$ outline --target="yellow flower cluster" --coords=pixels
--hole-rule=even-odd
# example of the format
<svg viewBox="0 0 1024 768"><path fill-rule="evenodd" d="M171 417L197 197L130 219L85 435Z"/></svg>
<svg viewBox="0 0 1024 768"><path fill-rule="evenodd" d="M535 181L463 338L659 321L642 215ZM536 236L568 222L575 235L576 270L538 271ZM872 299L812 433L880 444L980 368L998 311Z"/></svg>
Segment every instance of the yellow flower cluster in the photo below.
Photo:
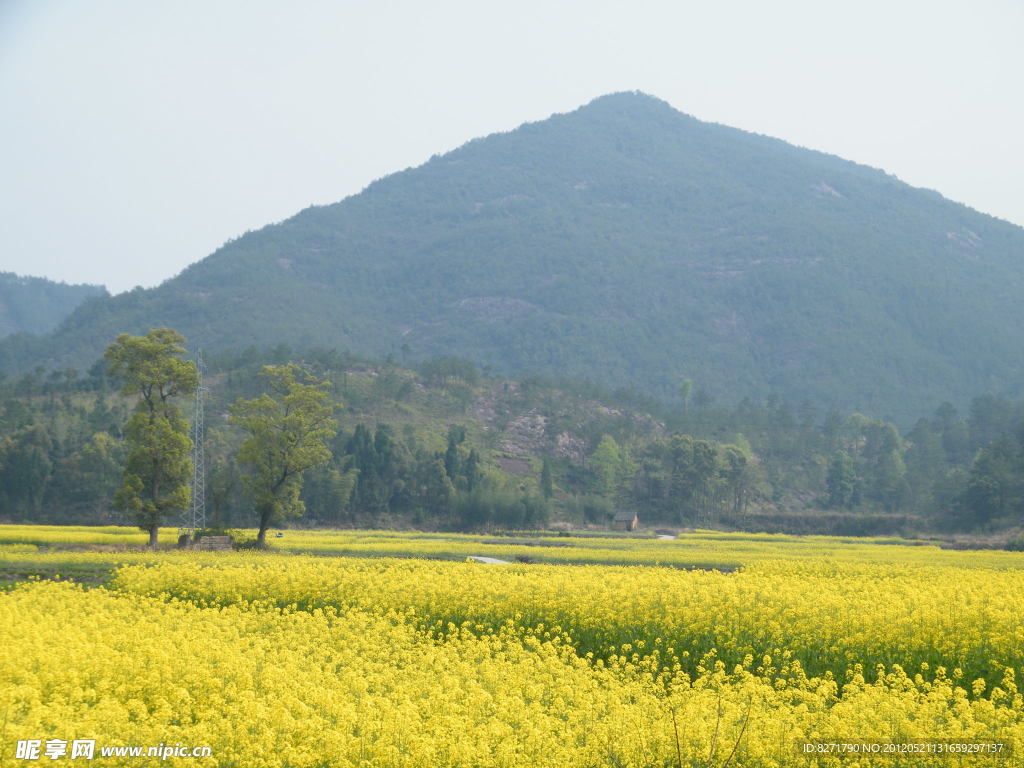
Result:
<svg viewBox="0 0 1024 768"><path fill-rule="evenodd" d="M462 560L469 556L485 556L509 560L525 559L548 563L580 563L715 568L727 570L762 561L776 559L914 565L945 565L974 568L1024 569L1024 552L944 550L924 542L878 538L847 538L701 531L683 534L672 540L630 536L561 536L526 534L519 536L381 531L288 530L282 538L270 538L273 551L330 555L383 556ZM48 548L89 547L111 551L123 548L141 548L146 544L147 534L134 528L111 526L104 527L0 525L0 547L11 544L30 544ZM160 531L160 544L169 548L177 541L178 530L166 528ZM255 531L242 530L241 535L255 539Z"/></svg>
<svg viewBox="0 0 1024 768"><path fill-rule="evenodd" d="M468 556L480 555L510 560L525 558L533 562L611 564L714 568L727 570L759 561L781 559L836 560L861 563L892 563L997 568L1024 568L1024 553L999 551L965 551L944 550L924 542L887 538L862 538L736 533L701 531L683 534L672 540L632 536L492 536L476 534L437 534L385 531L312 531L290 530L280 539L273 539L273 548L302 553L463 559Z"/></svg>
<svg viewBox="0 0 1024 768"><path fill-rule="evenodd" d="M202 569L183 561L165 561L153 567L124 567L110 583L115 589L152 596L167 596L213 605L264 603L307 610L329 607L410 616L420 626L441 635L450 623L495 631L509 624L517 628L554 627L553 633L568 633L579 652L606 659L628 645L642 657L656 652L669 667L677 661L685 671L697 672L700 659L712 650L730 666L769 655L777 661L753 666L760 675L776 677L782 651L810 675L830 673L840 680L859 663L872 679L879 664L888 672L894 664L930 680L940 666L969 680L985 678L989 690L1003 679L1006 667L1024 675L1024 571L940 566L899 566L808 561L765 561L734 573L612 566L502 566L403 559L315 558L297 556L285 558L265 557L242 561L223 559Z"/></svg>
<svg viewBox="0 0 1024 768"><path fill-rule="evenodd" d="M120 592L45 582L23 585L0 597L0 708L4 713L0 764L14 763L15 742L27 739L95 739L98 745L182 744L211 747L212 756L167 762L226 767L429 766L624 766L865 766L881 764L874 758L807 757L797 744L854 736L863 739L1013 740L1024 745L1024 707L1008 674L1002 696L968 697L951 672L935 673L930 682L894 667L871 682L855 671L842 689L828 677L809 677L784 653L729 669L711 655L695 675L655 664L629 649L599 661L580 653L559 632L538 627L447 627L443 638L419 628L399 606L413 603L421 591L439 597L446 588L460 601L460 577L475 585L516 573L510 569L430 563L405 571L412 563L338 563L368 576L364 586L385 596L362 596L373 609L319 607L303 610L246 604L210 606L137 594L148 574L213 588L234 580L238 594L253 589L271 597L328 574L323 565L303 558L282 558L281 567L253 558L223 568L168 563L155 569L129 567L118 576ZM156 765L134 758L96 758L99 765ZM600 570L575 569L592 589ZM619 569L622 578L670 570ZM706 575L719 589L728 589L724 575ZM571 583L566 574L548 571L562 588ZM921 759L896 760L884 765L922 765ZM497 599L493 590L480 596L480 605ZM1022 766L1017 754L998 765ZM956 765L994 764L969 758Z"/></svg>
<svg viewBox="0 0 1024 768"><path fill-rule="evenodd" d="M40 546L64 547L89 545L111 547L142 547L148 542L148 534L134 527L120 526L57 526L35 525L2 525L0 529L0 544L28 543ZM160 543L169 545L175 543L177 539L176 529L165 528L160 530Z"/></svg>

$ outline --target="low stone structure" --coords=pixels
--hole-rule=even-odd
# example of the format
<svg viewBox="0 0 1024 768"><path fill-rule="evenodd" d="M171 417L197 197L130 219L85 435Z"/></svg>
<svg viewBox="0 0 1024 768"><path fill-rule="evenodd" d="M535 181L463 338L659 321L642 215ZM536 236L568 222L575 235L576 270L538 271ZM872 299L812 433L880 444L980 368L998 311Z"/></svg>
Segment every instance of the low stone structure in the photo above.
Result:
<svg viewBox="0 0 1024 768"><path fill-rule="evenodd" d="M635 531L639 522L637 512L629 510L620 510L615 515L613 521L614 530Z"/></svg>
<svg viewBox="0 0 1024 768"><path fill-rule="evenodd" d="M230 536L222 535L224 536L203 536L191 546L196 550L232 550L232 540Z"/></svg>

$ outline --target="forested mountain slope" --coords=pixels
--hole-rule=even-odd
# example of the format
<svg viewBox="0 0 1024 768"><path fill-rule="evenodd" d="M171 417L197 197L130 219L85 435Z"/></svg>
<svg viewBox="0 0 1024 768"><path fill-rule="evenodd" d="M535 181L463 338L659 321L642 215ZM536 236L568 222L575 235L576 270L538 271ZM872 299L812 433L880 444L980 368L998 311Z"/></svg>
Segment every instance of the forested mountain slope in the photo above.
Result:
<svg viewBox="0 0 1024 768"><path fill-rule="evenodd" d="M287 343L295 348L317 345L376 355L401 353L413 361L447 353L468 357L506 374L554 373L632 386L660 396L674 395L684 377L720 403L775 393L789 401L904 418L929 412L943 399L962 403L983 391L1019 393L1024 383L1024 230L906 184L878 170L724 126L702 123L643 93L605 95L574 112L475 141L418 167L387 177L338 204L308 209L286 221L246 234L157 288L87 302L42 344L0 344L0 362L8 371L35 365L89 365L116 333L169 325L203 348L224 349Z"/></svg>

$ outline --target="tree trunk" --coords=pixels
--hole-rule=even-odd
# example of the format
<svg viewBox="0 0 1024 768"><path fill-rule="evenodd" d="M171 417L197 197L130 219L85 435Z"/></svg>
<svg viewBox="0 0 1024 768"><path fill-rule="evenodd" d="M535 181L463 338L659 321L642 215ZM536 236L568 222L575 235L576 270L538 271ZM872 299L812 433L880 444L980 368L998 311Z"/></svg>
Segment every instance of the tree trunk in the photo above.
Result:
<svg viewBox="0 0 1024 768"><path fill-rule="evenodd" d="M158 549L158 543L159 527L158 523L153 523L149 529L149 542L148 546L152 549Z"/></svg>
<svg viewBox="0 0 1024 768"><path fill-rule="evenodd" d="M266 547L266 532L269 525L270 514L266 512L261 512L260 517L260 523L257 538L257 546L262 549Z"/></svg>

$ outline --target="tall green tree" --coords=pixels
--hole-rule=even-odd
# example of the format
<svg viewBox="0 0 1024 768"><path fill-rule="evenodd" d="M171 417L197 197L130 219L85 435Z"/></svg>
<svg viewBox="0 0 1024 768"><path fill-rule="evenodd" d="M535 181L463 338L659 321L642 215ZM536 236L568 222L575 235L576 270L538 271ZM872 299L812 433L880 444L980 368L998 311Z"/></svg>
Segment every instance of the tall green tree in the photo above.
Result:
<svg viewBox="0 0 1024 768"><path fill-rule="evenodd" d="M328 395L329 382L317 379L300 366L291 363L283 365L265 366L261 373L270 391L250 400L239 400L231 407L230 420L248 433L239 450L239 461L248 470L243 479L243 487L254 505L259 522L257 543L264 547L267 527L286 518L302 516L305 507L300 497L304 471L329 462L332 455L328 443L337 434L337 423L333 417L335 407Z"/></svg>
<svg viewBox="0 0 1024 768"><path fill-rule="evenodd" d="M549 457L545 456L542 461L542 468L540 482L541 491L544 499L549 500L554 496L554 486L552 474L551 461Z"/></svg>
<svg viewBox="0 0 1024 768"><path fill-rule="evenodd" d="M591 468L594 476L593 489L599 495L606 498L611 498L617 490L620 475L621 457L620 446L611 435L604 434L590 458Z"/></svg>
<svg viewBox="0 0 1024 768"><path fill-rule="evenodd" d="M1024 507L1024 457L1019 443L1010 436L1002 436L978 452L969 473L968 482L960 502L969 516L969 522L980 525L1002 518L1017 518Z"/></svg>
<svg viewBox="0 0 1024 768"><path fill-rule="evenodd" d="M463 468L466 490L472 492L479 486L483 479L484 475L480 455L476 449L472 448L469 453Z"/></svg>
<svg viewBox="0 0 1024 768"><path fill-rule="evenodd" d="M35 424L17 431L12 437L0 442L0 501L5 502L12 509L24 515L33 515L41 512L44 495L50 481L53 468L51 458L53 441L43 424Z"/></svg>
<svg viewBox="0 0 1024 768"><path fill-rule="evenodd" d="M838 450L829 463L826 480L829 507L850 509L854 506L856 498L856 484L857 480L853 462L850 456L844 450Z"/></svg>
<svg viewBox="0 0 1024 768"><path fill-rule="evenodd" d="M114 496L114 507L133 516L139 528L149 532L149 546L156 548L160 524L175 511L182 510L188 505L192 467L190 456L192 442L188 434L188 426L174 399L181 394L194 390L197 385L197 371L194 363L183 359L185 338L169 328L151 329L145 336L119 335L104 353L111 375L123 380L122 393L139 397L135 411L126 424L125 436L129 446L121 487Z"/></svg>
<svg viewBox="0 0 1024 768"><path fill-rule="evenodd" d="M745 514L751 499L764 492L765 488L764 474L745 436L738 435L735 444L729 444L720 447L722 462L721 474L727 490L731 498L730 511L734 514Z"/></svg>
<svg viewBox="0 0 1024 768"><path fill-rule="evenodd" d="M63 461L60 466L62 482L61 497L64 503L78 510L86 511L98 517L105 515L119 487L122 471L122 446L107 432L96 432L78 450Z"/></svg>

